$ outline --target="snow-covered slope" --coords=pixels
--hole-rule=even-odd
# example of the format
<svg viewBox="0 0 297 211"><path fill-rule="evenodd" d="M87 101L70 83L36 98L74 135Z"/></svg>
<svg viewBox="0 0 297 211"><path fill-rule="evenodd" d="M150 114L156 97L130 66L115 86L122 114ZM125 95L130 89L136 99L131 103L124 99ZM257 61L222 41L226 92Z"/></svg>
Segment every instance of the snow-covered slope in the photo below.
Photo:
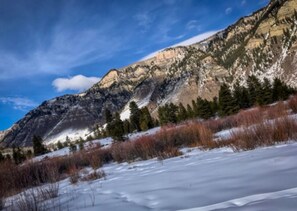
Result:
<svg viewBox="0 0 297 211"><path fill-rule="evenodd" d="M296 210L297 204L297 182L296 178L297 172L297 143L289 143L245 152L235 153L230 148L225 148L208 151L201 151L197 149L183 149L184 155L161 161L156 159L131 163L124 163L120 164L114 163L103 166L107 178L89 182L81 182L76 185L71 185L67 179L61 182L59 197L53 200L60 202L59 209L78 210L170 210L229 210ZM50 206L58 203L49 203Z"/></svg>

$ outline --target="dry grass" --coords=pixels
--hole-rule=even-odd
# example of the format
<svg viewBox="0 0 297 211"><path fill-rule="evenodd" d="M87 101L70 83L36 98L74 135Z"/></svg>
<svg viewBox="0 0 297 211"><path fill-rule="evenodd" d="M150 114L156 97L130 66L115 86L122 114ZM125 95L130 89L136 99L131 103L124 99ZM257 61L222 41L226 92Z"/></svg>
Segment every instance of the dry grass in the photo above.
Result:
<svg viewBox="0 0 297 211"><path fill-rule="evenodd" d="M233 149L236 151L247 150L251 150L261 146L267 146L272 145L283 142L293 139L297 139L297 125L296 121L287 117L284 117L277 119L272 122L263 122L259 124L248 127L246 127L239 131L233 132L230 139L228 140L232 145Z"/></svg>
<svg viewBox="0 0 297 211"><path fill-rule="evenodd" d="M69 169L69 180L71 184L76 184L79 180L80 176L79 173L79 169L74 165L72 165Z"/></svg>
<svg viewBox="0 0 297 211"><path fill-rule="evenodd" d="M293 113L297 113L297 95L293 96L288 100L288 105L290 109L291 109Z"/></svg>
<svg viewBox="0 0 297 211"><path fill-rule="evenodd" d="M289 114L288 111L288 106L285 102L279 101L281 102L277 102L277 103L267 107L265 107L263 113L265 113L266 120L267 119L274 119L287 116Z"/></svg>
<svg viewBox="0 0 297 211"><path fill-rule="evenodd" d="M106 176L106 175L104 171L102 170L98 171L94 171L87 175L81 178L82 181L90 181L99 179L107 177Z"/></svg>

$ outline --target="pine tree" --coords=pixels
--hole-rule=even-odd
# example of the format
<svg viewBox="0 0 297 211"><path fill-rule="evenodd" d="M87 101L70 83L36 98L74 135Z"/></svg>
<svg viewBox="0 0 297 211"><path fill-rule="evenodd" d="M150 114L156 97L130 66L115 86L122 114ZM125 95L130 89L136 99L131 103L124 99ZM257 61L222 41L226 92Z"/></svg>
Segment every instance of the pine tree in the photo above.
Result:
<svg viewBox="0 0 297 211"><path fill-rule="evenodd" d="M141 115L141 111L138 107L136 103L137 102L132 101L129 105L130 113L130 122L134 129L138 130L136 131L141 131L140 122Z"/></svg>
<svg viewBox="0 0 297 211"><path fill-rule="evenodd" d="M69 147L69 151L72 153L75 153L77 151L77 147L76 144L70 143Z"/></svg>
<svg viewBox="0 0 297 211"><path fill-rule="evenodd" d="M192 108L188 103L187 105L187 117L191 119L192 118L194 118L194 112Z"/></svg>
<svg viewBox="0 0 297 211"><path fill-rule="evenodd" d="M17 165L21 163L26 159L24 154L20 148L18 147L17 149L14 145L13 148L13 159L15 163L16 165L17 163Z"/></svg>
<svg viewBox="0 0 297 211"><path fill-rule="evenodd" d="M184 107L182 103L180 103L178 107L178 113L177 118L179 123L180 122L186 120L187 118L188 117L186 108Z"/></svg>
<svg viewBox="0 0 297 211"><path fill-rule="evenodd" d="M57 145L58 149L62 149L64 147L62 143L59 141L58 141Z"/></svg>
<svg viewBox="0 0 297 211"><path fill-rule="evenodd" d="M204 100L199 97L197 99L198 116L199 117L203 119L208 119L213 116L214 116L214 114L211 107L211 103L208 101L204 99Z"/></svg>
<svg viewBox="0 0 297 211"><path fill-rule="evenodd" d="M273 98L272 95L273 91L272 90L272 86L270 82L267 78L264 78L263 85L263 90L262 95L263 103L265 104L269 104L273 102Z"/></svg>
<svg viewBox="0 0 297 211"><path fill-rule="evenodd" d="M214 117L219 110L219 106L218 99L217 97L214 97L212 102L211 103L211 107L213 115Z"/></svg>
<svg viewBox="0 0 297 211"><path fill-rule="evenodd" d="M221 116L231 115L232 114L236 113L239 109L239 107L237 103L234 99L232 95L230 90L226 84L223 84L220 89L219 94L219 104L220 110L219 112Z"/></svg>
<svg viewBox="0 0 297 211"><path fill-rule="evenodd" d="M125 140L124 135L124 124L123 122L120 118L120 116L118 112L116 112L114 120L110 123L111 127L111 136L114 140L119 141L123 141Z"/></svg>
<svg viewBox="0 0 297 211"><path fill-rule="evenodd" d="M123 121L124 133L124 134L128 134L132 132L131 129L131 125L129 121L129 119L128 121L127 119Z"/></svg>
<svg viewBox="0 0 297 211"><path fill-rule="evenodd" d="M248 77L247 81L249 94L250 100L251 105L257 105L255 104L261 105L263 104L263 100L261 96L262 92L262 85L260 81L253 75L252 75Z"/></svg>
<svg viewBox="0 0 297 211"><path fill-rule="evenodd" d="M169 106L168 104L166 108L167 112L168 122L171 123L177 123L177 115L178 107L172 103L169 104Z"/></svg>
<svg viewBox="0 0 297 211"><path fill-rule="evenodd" d="M80 151L84 149L84 142L80 140L78 144L79 148Z"/></svg>
<svg viewBox="0 0 297 211"><path fill-rule="evenodd" d="M147 107L145 107L141 109L141 115L140 122L141 130L143 131L153 128L154 126L153 120Z"/></svg>
<svg viewBox="0 0 297 211"><path fill-rule="evenodd" d="M233 96L235 101L238 103L240 109L250 108L249 107L251 106L249 94L248 89L239 85L238 81L234 86Z"/></svg>
<svg viewBox="0 0 297 211"><path fill-rule="evenodd" d="M43 144L43 141L41 137L39 136L34 135L32 140L33 144L34 156L36 156L44 154L48 151L47 150Z"/></svg>
<svg viewBox="0 0 297 211"><path fill-rule="evenodd" d="M200 116L199 115L199 112L197 104L193 99L192 101L192 106L193 114L193 118L196 117Z"/></svg>
<svg viewBox="0 0 297 211"><path fill-rule="evenodd" d="M280 100L287 100L290 95L295 93L295 90L292 88L288 86L279 79L277 78L275 78L273 82L272 93L272 98L274 102Z"/></svg>
<svg viewBox="0 0 297 211"><path fill-rule="evenodd" d="M113 118L112 114L109 109L106 108L105 111L105 121L107 124L111 122Z"/></svg>

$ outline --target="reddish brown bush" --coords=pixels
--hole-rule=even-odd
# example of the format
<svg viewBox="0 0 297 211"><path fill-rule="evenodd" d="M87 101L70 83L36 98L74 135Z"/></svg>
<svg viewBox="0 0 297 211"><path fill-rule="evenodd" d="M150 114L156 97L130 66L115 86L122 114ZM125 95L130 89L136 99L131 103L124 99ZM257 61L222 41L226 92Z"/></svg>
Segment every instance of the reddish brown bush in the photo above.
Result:
<svg viewBox="0 0 297 211"><path fill-rule="evenodd" d="M286 116L288 115L288 105L284 102L277 102L277 103L270 106L268 106L264 108L265 118L268 119L274 119Z"/></svg>
<svg viewBox="0 0 297 211"><path fill-rule="evenodd" d="M243 110L241 111L235 116L236 120L236 127L243 126L251 126L251 125L259 123L263 121L263 117L264 118L262 109L259 107L255 107L255 108L247 110Z"/></svg>
<svg viewBox="0 0 297 211"><path fill-rule="evenodd" d="M288 100L288 105L290 109L291 109L293 113L297 113L297 95L293 96Z"/></svg>
<svg viewBox="0 0 297 211"><path fill-rule="evenodd" d="M80 176L79 173L79 169L74 165L70 167L69 170L68 175L69 173L69 180L71 184L76 184L78 181Z"/></svg>
<svg viewBox="0 0 297 211"><path fill-rule="evenodd" d="M80 179L83 181L90 181L102 178L105 178L106 176L105 172L102 170L98 171L94 171L89 174L88 174Z"/></svg>
<svg viewBox="0 0 297 211"><path fill-rule="evenodd" d="M287 141L291 139L297 139L297 124L294 120L287 117L282 117L284 118L277 119L272 122L263 122L259 124L248 127L243 128L240 130L232 133L230 140L228 140L232 145L235 151L246 150L251 150L261 146L265 146L272 145L278 143Z"/></svg>

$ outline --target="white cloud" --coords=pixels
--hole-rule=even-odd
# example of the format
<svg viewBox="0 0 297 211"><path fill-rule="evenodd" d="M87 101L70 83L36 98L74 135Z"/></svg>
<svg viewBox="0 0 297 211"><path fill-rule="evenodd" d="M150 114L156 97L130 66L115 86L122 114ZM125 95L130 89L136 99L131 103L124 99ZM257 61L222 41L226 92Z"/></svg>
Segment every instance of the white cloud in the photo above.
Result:
<svg viewBox="0 0 297 211"><path fill-rule="evenodd" d="M96 83L100 81L102 79L98 77L88 77L81 75L77 75L69 78L58 78L53 81L52 84L58 92L61 92L67 90L72 90L81 92L86 90L88 89Z"/></svg>
<svg viewBox="0 0 297 211"><path fill-rule="evenodd" d="M26 111L29 109L37 106L37 103L27 98L17 97L0 97L0 102L4 104L9 104L13 105L13 108L17 110Z"/></svg>
<svg viewBox="0 0 297 211"><path fill-rule="evenodd" d="M246 4L246 0L242 0L241 5L245 5Z"/></svg>
<svg viewBox="0 0 297 211"><path fill-rule="evenodd" d="M225 14L227 14L227 15L231 13L233 9L230 7L229 7L225 10Z"/></svg>
<svg viewBox="0 0 297 211"><path fill-rule="evenodd" d="M169 47L186 46L196 43L197 43L204 40L209 37L215 34L221 30L215 30L213 31L209 31L198 35L183 41L175 44L171 46L166 47L168 48ZM158 53L167 48L164 48L157 51L151 53L147 55L140 59L140 61L142 61L153 57Z"/></svg>
<svg viewBox="0 0 297 211"><path fill-rule="evenodd" d="M193 20L189 21L186 25L186 29L189 30L198 29L198 31L200 27L199 26L199 22L196 20Z"/></svg>

